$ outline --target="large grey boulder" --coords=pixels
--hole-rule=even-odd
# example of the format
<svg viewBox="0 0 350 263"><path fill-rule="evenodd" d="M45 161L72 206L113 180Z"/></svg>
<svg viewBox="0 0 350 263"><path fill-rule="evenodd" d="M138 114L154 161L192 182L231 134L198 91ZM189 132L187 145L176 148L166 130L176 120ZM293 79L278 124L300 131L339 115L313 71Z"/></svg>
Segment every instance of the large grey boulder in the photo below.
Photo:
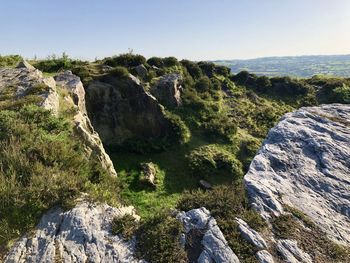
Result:
<svg viewBox="0 0 350 263"><path fill-rule="evenodd" d="M198 209L194 209L187 212L181 212L177 215L177 219L181 221L184 227L185 231L186 238L190 238L191 232L196 231L201 232L201 238L200 242L202 247L202 250L197 260L198 263L212 262L215 263L238 263L239 261L238 257L237 257L229 246L223 234L217 224L216 220L212 217L210 213L206 208L203 207Z"/></svg>
<svg viewBox="0 0 350 263"><path fill-rule="evenodd" d="M180 74L174 73L173 74L169 74L162 77L160 79L151 89L151 93L157 98L160 103L167 107L176 107L181 105L182 104L181 97L182 89L183 89L181 85L182 80L182 76Z"/></svg>
<svg viewBox="0 0 350 263"><path fill-rule="evenodd" d="M164 108L158 103L157 99L148 92L141 84L139 79L131 75L124 77L114 76L113 74L109 74L91 82L86 90L86 101L88 114L94 127L101 137L104 144L111 146L119 145L129 139L139 139L143 140L164 138L172 132L170 122L165 115Z"/></svg>
<svg viewBox="0 0 350 263"><path fill-rule="evenodd" d="M74 117L75 130L78 135L82 140L84 142L85 150L88 154L90 156L97 159L101 164L103 168L107 170L109 174L113 176L117 176L113 163L108 155L105 150L99 135L94 129L87 114L86 108L85 97L85 91L82 83L80 80L80 78L73 74L69 71L65 71L58 74L55 78L56 82L59 87L68 91L73 101L72 103L78 108Z"/></svg>
<svg viewBox="0 0 350 263"><path fill-rule="evenodd" d="M27 95L39 85L47 86L45 90L42 90L41 94L37 94L42 98L38 104L46 109L51 110L54 114L58 114L59 104L59 97L56 91L56 83L52 77L47 77L43 76L42 72L36 69L27 62L24 62L19 64L17 68L0 68L0 93L5 92L10 86L15 88L14 92L17 98L19 98Z"/></svg>
<svg viewBox="0 0 350 263"><path fill-rule="evenodd" d="M244 179L251 204L264 218L268 219L273 215L279 215L284 212L284 204L302 211L327 233L329 237L333 240L346 245L350 245L350 105L333 104L316 107L302 108L294 112L286 114L280 121L269 133L261 148L252 162L249 170Z"/></svg>
<svg viewBox="0 0 350 263"><path fill-rule="evenodd" d="M5 259L5 263L44 262L119 262L144 262L136 259L133 255L134 251L134 242L127 242L117 235L111 234L111 222L113 218L129 214L135 215L133 207L114 208L107 205L95 205L85 202L81 202L74 208L68 211L64 211L59 208L54 208L44 215L35 230L31 233L17 241Z"/></svg>

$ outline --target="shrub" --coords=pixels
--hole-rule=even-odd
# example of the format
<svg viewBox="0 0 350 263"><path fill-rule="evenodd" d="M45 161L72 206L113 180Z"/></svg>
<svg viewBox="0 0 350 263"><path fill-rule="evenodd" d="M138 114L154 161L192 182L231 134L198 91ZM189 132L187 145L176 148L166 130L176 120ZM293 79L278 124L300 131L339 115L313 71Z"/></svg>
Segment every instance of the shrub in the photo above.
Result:
<svg viewBox="0 0 350 263"><path fill-rule="evenodd" d="M163 59L164 65L167 67L171 67L180 65L178 61L175 57L167 57Z"/></svg>
<svg viewBox="0 0 350 263"><path fill-rule="evenodd" d="M17 55L13 55L1 56L0 54L0 67L14 67L22 60L23 60L21 56Z"/></svg>
<svg viewBox="0 0 350 263"><path fill-rule="evenodd" d="M231 69L225 66L215 66L215 73L222 76L227 77L230 75Z"/></svg>
<svg viewBox="0 0 350 263"><path fill-rule="evenodd" d="M191 61L187 60L182 60L180 63L185 67L190 75L191 75L194 80L199 79L203 74L201 68L195 63Z"/></svg>
<svg viewBox="0 0 350 263"><path fill-rule="evenodd" d="M122 66L128 68L136 67L137 66L141 64L146 64L146 58L141 55L134 54L130 53L125 53L127 54L121 54L121 55L109 58L107 58L104 60L104 64L110 66L114 67L118 66Z"/></svg>
<svg viewBox="0 0 350 263"><path fill-rule="evenodd" d="M63 70L72 69L73 65L73 60L69 58L69 56L65 53L63 53L61 57L57 57L56 55L52 55L48 57L44 60L39 61L34 64L36 68L42 71L51 73L56 72L60 70Z"/></svg>
<svg viewBox="0 0 350 263"><path fill-rule="evenodd" d="M199 92L206 92L211 90L212 89L212 85L210 79L206 76L204 76L197 80L197 82L195 84L195 89Z"/></svg>
<svg viewBox="0 0 350 263"><path fill-rule="evenodd" d="M198 65L204 74L210 78L214 76L215 72L215 67L216 67L214 63L210 62L202 62L204 61L200 62L199 61Z"/></svg>
<svg viewBox="0 0 350 263"><path fill-rule="evenodd" d="M112 71L111 69L110 74L119 78L127 78L129 76L129 72L128 69L122 66L119 66L115 67Z"/></svg>
<svg viewBox="0 0 350 263"><path fill-rule="evenodd" d="M207 179L214 179L218 176L222 176L226 177L230 179L236 179L242 176L242 170L241 163L237 160L233 154L223 149L216 145L206 145L198 148L194 150L189 154L187 158L190 169L194 175Z"/></svg>
<svg viewBox="0 0 350 263"><path fill-rule="evenodd" d="M237 130L237 125L233 120L233 119L224 114L221 114L217 113L217 114L213 116L208 120L202 124L203 129L204 128L205 132L208 136L215 137L219 137L229 141L236 132Z"/></svg>
<svg viewBox="0 0 350 263"><path fill-rule="evenodd" d="M338 87L333 90L334 96L334 102L343 103L350 103L350 87L344 84L340 87Z"/></svg>
<svg viewBox="0 0 350 263"><path fill-rule="evenodd" d="M153 217L142 223L142 224L136 234L137 244L137 251L140 257L145 258L148 262L161 263L176 262L183 263L188 262L185 250L180 245L180 235L184 230L182 224L175 218L166 213L162 213Z"/></svg>
<svg viewBox="0 0 350 263"><path fill-rule="evenodd" d="M122 237L127 240L130 240L134 234L137 229L138 225L138 223L135 218L131 215L130 214L126 214L121 217L115 217L112 222L112 233L116 235L120 233Z"/></svg>
<svg viewBox="0 0 350 263"><path fill-rule="evenodd" d="M147 64L151 65L149 66L154 66L160 68L164 67L164 62L162 58L158 57L152 57L147 60Z"/></svg>
<svg viewBox="0 0 350 263"><path fill-rule="evenodd" d="M170 143L172 144L173 142L183 144L189 142L189 141L191 137L191 133L189 129L185 123L181 118L181 117L177 115L170 112L166 112L166 117L169 121L171 126L171 129L172 133L169 139L170 139Z"/></svg>

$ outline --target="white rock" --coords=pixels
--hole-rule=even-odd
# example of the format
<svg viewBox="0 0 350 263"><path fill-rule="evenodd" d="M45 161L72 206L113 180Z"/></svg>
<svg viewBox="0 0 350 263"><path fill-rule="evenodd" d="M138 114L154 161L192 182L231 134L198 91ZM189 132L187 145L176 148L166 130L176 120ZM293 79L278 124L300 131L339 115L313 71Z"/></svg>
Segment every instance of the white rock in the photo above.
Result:
<svg viewBox="0 0 350 263"><path fill-rule="evenodd" d="M238 224L238 228L240 232L242 237L248 242L260 249L266 249L267 247L267 245L265 241L258 232L253 229L244 221L238 218L235 219Z"/></svg>
<svg viewBox="0 0 350 263"><path fill-rule="evenodd" d="M181 221L185 229L186 233L194 229L202 230L204 234L201 243L203 247L203 250L197 261L199 262L232 263L238 263L239 261L238 257L237 257L229 246L226 240L217 224L216 220L211 216L209 211L203 207L202 208L194 209L187 212L181 212L177 215L177 219Z"/></svg>
<svg viewBox="0 0 350 263"><path fill-rule="evenodd" d="M58 95L56 91L56 83L52 77L44 77L41 71L36 69L27 63L25 63L29 65L23 67L15 68L0 68L0 92L9 87L16 87L15 95L19 97L27 95L26 94L29 90L36 85L40 84L44 84L49 88L45 91L41 94L39 94L43 99L40 105L46 109L51 110L54 114L58 114L59 104L59 99Z"/></svg>
<svg viewBox="0 0 350 263"><path fill-rule="evenodd" d="M286 114L274 128L270 131L259 152L252 162L249 170L244 179L251 204L266 219L270 218L271 214L278 215L283 212L283 205L288 205L297 208L307 215L328 234L331 239L345 245L350 245L350 120L350 105L333 104L316 107L302 108L295 112Z"/></svg>
<svg viewBox="0 0 350 263"><path fill-rule="evenodd" d="M310 256L299 248L296 241L292 240L279 240L277 243L277 250L287 263L312 263L312 260Z"/></svg>
<svg viewBox="0 0 350 263"><path fill-rule="evenodd" d="M136 259L133 255L134 251L134 246L133 242L126 242L120 237L112 235L110 223L114 217L129 214L135 215L133 207L114 208L107 205L95 205L85 202L81 202L76 207L71 210L67 211L57 208L51 210L43 216L35 231L27 236L23 237L15 244L6 258L4 263L45 262L145 262Z"/></svg>
<svg viewBox="0 0 350 263"><path fill-rule="evenodd" d="M269 252L265 250L261 250L256 253L256 257L259 263L274 263L274 260L272 256Z"/></svg>
<svg viewBox="0 0 350 263"><path fill-rule="evenodd" d="M85 100L85 91L83 85L78 76L74 75L70 71L66 71L61 73L55 77L57 84L60 87L68 90L70 94L73 99L74 104L78 107L79 111L77 113L74 117L75 126L75 130L82 139L86 146L86 150L88 154L96 157L101 163L103 168L104 168L108 171L111 176L117 176L113 163L108 155L105 150L99 135L94 129L87 114Z"/></svg>

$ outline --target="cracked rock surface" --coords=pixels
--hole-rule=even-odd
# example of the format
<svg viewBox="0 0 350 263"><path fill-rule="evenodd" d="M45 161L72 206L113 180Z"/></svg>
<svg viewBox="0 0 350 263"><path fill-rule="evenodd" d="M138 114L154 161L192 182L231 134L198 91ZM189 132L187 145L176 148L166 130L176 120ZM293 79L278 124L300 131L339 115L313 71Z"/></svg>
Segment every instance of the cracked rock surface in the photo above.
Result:
<svg viewBox="0 0 350 263"><path fill-rule="evenodd" d="M44 84L48 89L44 91L40 94L43 100L39 104L46 109L51 110L54 114L58 114L59 104L59 99L58 95L56 91L56 85L55 80L51 77L44 77L41 71L38 70L26 62L21 62L17 68L0 68L0 94L5 89L9 87L15 87L15 93L18 98L24 96L33 89L37 85Z"/></svg>
<svg viewBox="0 0 350 263"><path fill-rule="evenodd" d="M85 149L89 156L95 157L101 164L104 169L106 169L111 176L117 176L113 163L109 156L106 152L104 148L103 144L98 133L94 129L87 114L86 108L85 97L85 91L82 83L79 77L75 75L70 71L64 71L57 75L55 78L57 85L69 91L69 93L73 101L73 103L78 109L74 117L75 129L76 132L84 142Z"/></svg>
<svg viewBox="0 0 350 263"><path fill-rule="evenodd" d="M238 263L239 259L238 258L229 246L223 234L217 224L216 220L211 216L209 211L203 207L202 208L194 209L187 212L181 212L176 216L182 223L185 229L186 233L186 238L188 238L191 232L195 230L199 231L202 233L200 242L201 246L201 252L197 260L198 263L212 262L219 263Z"/></svg>
<svg viewBox="0 0 350 263"><path fill-rule="evenodd" d="M326 232L331 239L345 245L350 245L350 105L332 104L315 107L306 107L285 115L280 121L269 133L261 148L252 162L249 170L244 179L251 204L264 218L268 219L273 215L277 216L284 212L284 204L293 207L301 211L311 218L319 227Z"/></svg>
<svg viewBox="0 0 350 263"><path fill-rule="evenodd" d="M20 239L13 247L5 260L6 263L43 262L145 262L136 259L133 255L135 245L131 242L125 242L122 238L111 234L111 228L110 224L113 218L117 216L122 216L127 213L135 215L133 207L114 208L107 205L95 205L85 202L81 202L74 208L68 211L57 208L51 210L43 216L40 222L34 232Z"/></svg>

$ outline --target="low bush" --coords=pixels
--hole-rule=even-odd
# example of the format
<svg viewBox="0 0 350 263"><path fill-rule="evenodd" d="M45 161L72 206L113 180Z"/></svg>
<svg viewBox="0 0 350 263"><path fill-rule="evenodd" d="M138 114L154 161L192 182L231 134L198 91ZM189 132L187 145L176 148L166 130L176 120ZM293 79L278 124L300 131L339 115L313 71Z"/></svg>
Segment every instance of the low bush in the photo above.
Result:
<svg viewBox="0 0 350 263"><path fill-rule="evenodd" d="M189 129L185 123L181 118L181 117L175 114L168 111L166 113L166 117L168 121L169 121L171 126L170 131L171 129L171 134L168 139L169 143L171 144L175 143L175 144L179 143L181 144L188 143L191 137L191 133Z"/></svg>
<svg viewBox="0 0 350 263"><path fill-rule="evenodd" d="M54 73L60 70L65 70L72 69L73 67L73 60L69 58L69 56L65 53L63 53L61 57L57 57L56 55L52 55L48 57L44 60L41 60L37 62L34 62L34 66L38 69L44 72L47 72Z"/></svg>
<svg viewBox="0 0 350 263"><path fill-rule="evenodd" d="M241 163L237 160L233 154L226 150L221 148L216 145L206 145L198 148L192 151L187 157L189 166L193 174L197 176L202 177L208 180L212 179L212 181L216 177L221 176L226 177L230 179L236 179L242 177L242 170Z"/></svg>
<svg viewBox="0 0 350 263"><path fill-rule="evenodd" d="M21 56L17 55L13 55L1 56L0 54L0 67L14 67L22 60L23 60Z"/></svg>
<svg viewBox="0 0 350 263"><path fill-rule="evenodd" d="M119 234L126 240L130 240L136 231L138 227L139 222L131 215L130 214L126 214L120 217L115 217L112 222L112 233L116 235Z"/></svg>
<svg viewBox="0 0 350 263"><path fill-rule="evenodd" d="M108 73L110 73L110 74L119 78L127 78L129 76L129 72L128 69L122 66L118 66L116 67Z"/></svg>
<svg viewBox="0 0 350 263"><path fill-rule="evenodd" d="M188 262L186 253L180 244L180 237L184 230L182 224L175 218L169 215L170 214L165 212L155 216L142 223L136 234L137 244L137 254L149 262L160 263L176 262L183 263Z"/></svg>
<svg viewBox="0 0 350 263"><path fill-rule="evenodd" d="M147 60L147 64L151 65L149 66L154 66L160 68L164 67L164 62L162 58L158 57L152 57Z"/></svg>
<svg viewBox="0 0 350 263"><path fill-rule="evenodd" d="M146 64L146 58L141 55L129 53L125 53L118 56L113 57L104 59L104 64L113 67L120 66L125 67L129 69L130 68L135 67L141 64Z"/></svg>

